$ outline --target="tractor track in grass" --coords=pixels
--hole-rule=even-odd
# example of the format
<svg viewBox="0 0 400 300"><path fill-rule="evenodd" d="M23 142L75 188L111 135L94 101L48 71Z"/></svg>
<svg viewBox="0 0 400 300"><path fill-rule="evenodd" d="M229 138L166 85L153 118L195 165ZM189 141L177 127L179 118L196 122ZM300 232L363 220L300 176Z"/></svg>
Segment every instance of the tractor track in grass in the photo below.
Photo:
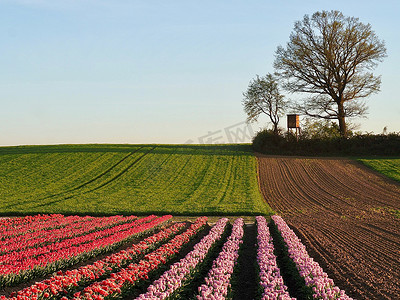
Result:
<svg viewBox="0 0 400 300"><path fill-rule="evenodd" d="M400 210L400 184L369 169L360 163L348 159L289 157L268 156L257 154L260 189L267 203L282 216L301 238L311 256L315 258L339 287L345 290L347 294L357 299L395 299L400 293L400 218L396 217L390 210Z"/></svg>
<svg viewBox="0 0 400 300"><path fill-rule="evenodd" d="M155 149L156 148L155 146L137 158L127 166L124 169L108 180L93 188L88 191L83 192L85 193L89 193L96 190L100 189L115 181L117 179L123 175L130 169L147 155Z"/></svg>
<svg viewBox="0 0 400 300"><path fill-rule="evenodd" d="M140 148L136 151L132 152L123 158L118 162L109 168L105 171L94 178L68 191L66 191L54 196L62 196L62 198L48 202L42 203L37 205L36 207L46 206L66 200L77 196L82 194L86 194L100 189L108 185L113 182L124 174L144 157L149 153L157 147L152 147L152 148L140 156L130 163L115 175L109 179L108 178L105 182L99 183L94 187L86 191L81 191L82 188L87 187L90 183L95 182L99 179L101 179L104 175L109 173L113 169L120 164L137 152ZM74 193L71 195L66 196L69 193Z"/></svg>
<svg viewBox="0 0 400 300"><path fill-rule="evenodd" d="M44 200L72 192L79 190L93 182L101 178L107 174L112 170L122 163L136 152L136 151L132 152L131 152L118 161L107 169L101 173L87 181L83 183L82 183L75 187L56 194L53 194L39 200Z"/></svg>

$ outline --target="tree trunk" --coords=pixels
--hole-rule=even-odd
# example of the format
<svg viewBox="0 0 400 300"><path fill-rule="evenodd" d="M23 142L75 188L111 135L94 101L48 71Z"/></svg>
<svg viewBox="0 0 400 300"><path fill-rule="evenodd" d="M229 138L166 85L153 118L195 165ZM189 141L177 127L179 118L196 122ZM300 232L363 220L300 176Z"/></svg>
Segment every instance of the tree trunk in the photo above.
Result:
<svg viewBox="0 0 400 300"><path fill-rule="evenodd" d="M346 138L347 138L347 128L345 120L345 114L343 102L339 102L341 103L338 103L338 114L339 128L341 137Z"/></svg>
<svg viewBox="0 0 400 300"><path fill-rule="evenodd" d="M276 136L279 134L278 129L278 123L273 123L273 131Z"/></svg>

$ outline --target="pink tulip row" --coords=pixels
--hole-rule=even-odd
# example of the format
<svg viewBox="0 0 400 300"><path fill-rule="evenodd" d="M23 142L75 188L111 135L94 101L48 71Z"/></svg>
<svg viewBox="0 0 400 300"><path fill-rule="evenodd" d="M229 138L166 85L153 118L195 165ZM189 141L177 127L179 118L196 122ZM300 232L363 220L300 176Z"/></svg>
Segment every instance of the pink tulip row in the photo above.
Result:
<svg viewBox="0 0 400 300"><path fill-rule="evenodd" d="M92 257L98 254L112 249L116 247L122 242L139 234L143 231L153 227L172 218L170 215L158 218L153 215L138 220L130 224L131 228L126 228L122 231L114 230L108 236L82 244L68 247L36 257L20 261L7 260L7 264L0 265L0 269L3 274L7 271L6 275L0 276L0 284L7 284L11 282L17 282L25 278L32 277L33 274L47 274L55 269L62 268L87 258Z"/></svg>
<svg viewBox="0 0 400 300"><path fill-rule="evenodd" d="M99 282L97 282L87 287L81 292L76 293L74 299L94 299L98 300L105 299L112 299L119 298L122 293L134 286L140 281L148 279L149 273L159 268L161 265L166 263L180 251L205 225L207 221L207 217L200 217L184 233L176 236L171 240L154 251L145 255L143 259L137 263L133 263L116 273L112 273L109 278Z"/></svg>
<svg viewBox="0 0 400 300"><path fill-rule="evenodd" d="M260 280L260 284L263 290L262 300L268 300L277 299L286 300L297 299L295 298L291 298L284 283L282 276L280 274L280 270L277 265L276 258L274 254L274 247L268 226L264 217L260 216L256 217L257 225L257 242L258 246L257 253L257 260L260 270L259 274Z"/></svg>
<svg viewBox="0 0 400 300"><path fill-rule="evenodd" d="M198 300L207 300L211 299L216 300L222 300L227 296L230 285L230 280L239 254L238 253L244 232L244 223L242 218L238 218L234 222L231 235L225 243L220 254L214 262L205 280L206 283L199 287L199 294L197 297Z"/></svg>
<svg viewBox="0 0 400 300"><path fill-rule="evenodd" d="M59 219L63 221L52 224L39 224L34 227L34 231L28 231L24 233L5 240L0 246L0 253L5 254L14 251L20 251L27 248L39 247L43 245L55 243L67 239L84 235L93 231L96 231L108 228L121 224L131 222L138 218L134 216L127 217L119 216L97 218L91 217L81 217L77 216L65 217L61 216ZM55 226L50 228L49 225Z"/></svg>
<svg viewBox="0 0 400 300"><path fill-rule="evenodd" d="M294 262L300 274L305 280L305 284L313 289L313 297L316 299L353 299L346 295L344 291L339 289L318 264L309 256L305 247L301 242L301 241L280 216L274 215L272 218L278 229L288 248L288 252L290 257Z"/></svg>
<svg viewBox="0 0 400 300"><path fill-rule="evenodd" d="M43 281L39 282L16 293L12 294L10 298L4 296L0 297L0 300L17 300L40 299L57 299L61 298L63 294L71 293L76 287L89 284L120 269L124 265L136 259L139 255L147 252L159 244L175 235L185 227L185 223L175 223L174 225L163 229L157 233L150 236L124 250L112 254L103 259L99 260L92 264L86 265L74 270L69 270L64 272L60 271L55 275L50 278Z"/></svg>
<svg viewBox="0 0 400 300"><path fill-rule="evenodd" d="M187 280L190 275L204 259L212 246L216 241L220 239L225 229L228 219L226 218L220 218L217 222L206 236L198 243L194 247L194 249L178 262L174 264L158 279L153 282L153 284L148 287L147 292L137 297L136 300L160 300L168 298L170 296L182 286L183 282Z"/></svg>

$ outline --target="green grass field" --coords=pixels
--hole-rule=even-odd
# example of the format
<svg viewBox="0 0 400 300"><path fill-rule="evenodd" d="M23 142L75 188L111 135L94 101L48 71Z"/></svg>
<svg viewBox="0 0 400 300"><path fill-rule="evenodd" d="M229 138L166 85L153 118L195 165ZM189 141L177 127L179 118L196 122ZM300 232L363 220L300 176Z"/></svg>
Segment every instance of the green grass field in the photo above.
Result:
<svg viewBox="0 0 400 300"><path fill-rule="evenodd" d="M267 214L271 211L259 192L256 174L256 160L252 153L249 145L221 145L217 146L183 145L59 145L51 146L0 147L0 214L5 215L44 213L85 214L128 214L171 213L175 215L244 215Z"/></svg>
<svg viewBox="0 0 400 300"><path fill-rule="evenodd" d="M362 163L375 170L387 176L388 177L400 182L400 158L395 158L397 159L359 159Z"/></svg>

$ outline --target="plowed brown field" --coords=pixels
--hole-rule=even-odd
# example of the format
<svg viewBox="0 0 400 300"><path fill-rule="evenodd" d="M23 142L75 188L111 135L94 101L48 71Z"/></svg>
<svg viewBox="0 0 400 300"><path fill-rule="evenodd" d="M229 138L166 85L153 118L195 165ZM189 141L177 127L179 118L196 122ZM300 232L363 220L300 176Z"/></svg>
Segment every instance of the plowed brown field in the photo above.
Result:
<svg viewBox="0 0 400 300"><path fill-rule="evenodd" d="M400 219L395 217L390 210L400 210L400 185L368 169L357 162L344 159L277 157L258 155L258 159L260 188L268 204L281 215L300 237L307 248L311 256L315 258L339 287L345 289L347 294L357 299L400 299Z"/></svg>

